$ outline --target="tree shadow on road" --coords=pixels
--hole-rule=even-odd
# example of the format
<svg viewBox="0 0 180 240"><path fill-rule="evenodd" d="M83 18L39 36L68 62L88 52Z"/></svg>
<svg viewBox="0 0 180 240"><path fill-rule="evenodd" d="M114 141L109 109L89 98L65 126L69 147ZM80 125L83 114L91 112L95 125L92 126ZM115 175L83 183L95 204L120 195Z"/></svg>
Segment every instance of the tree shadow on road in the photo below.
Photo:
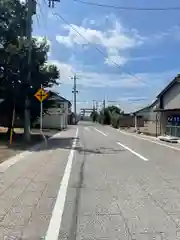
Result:
<svg viewBox="0 0 180 240"><path fill-rule="evenodd" d="M125 150L112 148L103 147L95 148L96 149L90 148L78 147L74 148L81 154L87 153L91 154L104 155L111 154L115 154L123 151Z"/></svg>
<svg viewBox="0 0 180 240"><path fill-rule="evenodd" d="M81 154L100 154L98 155L107 154L115 154L124 151L123 149L115 148L102 147L94 148L90 148L82 146L80 146L79 139L78 137L77 139L72 137L62 138L61 137L57 138L49 139L47 145L43 144L41 147L34 151L52 150L55 149L72 149L72 146L75 139L76 139L77 143L76 147L74 149Z"/></svg>
<svg viewBox="0 0 180 240"><path fill-rule="evenodd" d="M46 145L42 136L39 132L38 130L35 130L31 136L31 142L27 144L24 142L23 133L23 132L14 133L12 145L9 145L9 139L8 139L6 134L4 133L0 133L0 154L2 161L7 158L16 154L22 151L28 150L29 151L36 152L49 150L62 149L72 149L73 142L75 139L75 137L62 137L60 136L52 138L51 137L55 134L60 132L56 130L46 130L45 132L45 136L47 139L47 143ZM79 142L79 138L77 138L77 144L75 148L75 150L81 154L96 154L100 155L105 154L114 154L123 151L122 149L110 148L102 147L90 148L85 146L81 146ZM36 146L38 147L33 147Z"/></svg>

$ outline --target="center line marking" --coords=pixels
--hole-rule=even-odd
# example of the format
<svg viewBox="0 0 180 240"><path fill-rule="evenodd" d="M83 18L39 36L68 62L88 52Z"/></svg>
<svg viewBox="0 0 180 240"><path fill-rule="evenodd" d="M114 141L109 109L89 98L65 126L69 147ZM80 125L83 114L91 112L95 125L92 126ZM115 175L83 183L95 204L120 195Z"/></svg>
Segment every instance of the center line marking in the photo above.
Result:
<svg viewBox="0 0 180 240"><path fill-rule="evenodd" d="M109 136L107 134L101 131L96 128L94 128L95 130L105 136Z"/></svg>
<svg viewBox="0 0 180 240"><path fill-rule="evenodd" d="M63 178L61 182L60 187L56 201L53 211L51 219L49 225L46 235L45 240L57 240L59 235L59 231L61 226L62 217L64 210L65 203L67 192L68 184L71 172L73 160L76 144L77 144L78 128L77 129L75 137L75 140L73 141L72 148L68 157L68 161L65 169Z"/></svg>
<svg viewBox="0 0 180 240"><path fill-rule="evenodd" d="M149 160L140 154L136 152L128 147L124 145L119 142L116 143L121 146L125 149L129 151L140 158L145 161L149 161Z"/></svg>

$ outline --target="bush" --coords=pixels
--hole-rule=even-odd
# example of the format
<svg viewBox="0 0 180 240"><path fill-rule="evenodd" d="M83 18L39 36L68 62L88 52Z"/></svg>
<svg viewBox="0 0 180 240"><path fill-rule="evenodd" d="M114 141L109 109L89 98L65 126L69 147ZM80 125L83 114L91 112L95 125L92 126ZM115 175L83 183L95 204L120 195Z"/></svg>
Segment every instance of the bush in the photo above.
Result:
<svg viewBox="0 0 180 240"><path fill-rule="evenodd" d="M92 115L90 116L93 122L97 122L98 120L98 114L99 116L98 112L94 111L90 114Z"/></svg>
<svg viewBox="0 0 180 240"><path fill-rule="evenodd" d="M111 107L107 107L101 110L100 115L99 113L98 121L100 124L109 125L111 124L114 128L119 128L120 122L120 117L122 114L123 113L118 107L114 106L109 106Z"/></svg>
<svg viewBox="0 0 180 240"><path fill-rule="evenodd" d="M101 124L104 124L104 115L100 114L98 117L97 121Z"/></svg>
<svg viewBox="0 0 180 240"><path fill-rule="evenodd" d="M111 123L112 127L117 128L115 129L119 128L120 118L119 114L114 114L116 113L112 114L111 119Z"/></svg>

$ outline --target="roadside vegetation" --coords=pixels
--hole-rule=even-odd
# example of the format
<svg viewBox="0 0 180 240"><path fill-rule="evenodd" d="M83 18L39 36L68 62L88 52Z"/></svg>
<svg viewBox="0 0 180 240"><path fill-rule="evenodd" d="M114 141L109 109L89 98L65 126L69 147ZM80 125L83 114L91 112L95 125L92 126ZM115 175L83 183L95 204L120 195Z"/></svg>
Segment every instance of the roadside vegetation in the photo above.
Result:
<svg viewBox="0 0 180 240"><path fill-rule="evenodd" d="M0 97L1 101L0 106L0 125L8 128L8 136L12 127L13 112L15 108L15 118L24 121L25 100L28 95L30 102L29 106L31 117L31 125L35 122L39 116L40 107L39 102L35 99L34 95L41 85L45 88L51 88L54 86L59 84L58 80L60 75L58 68L54 65L47 62L49 47L48 41L46 39L38 38L33 38L31 43L32 47L32 58L31 65L28 64L29 46L30 46L26 36L26 23L27 7L25 4L21 4L18 0L2 0L0 3ZM47 112L47 110L53 102L44 101L44 112ZM31 71L31 81L27 83L29 68ZM52 96L53 92L51 92Z"/></svg>
<svg viewBox="0 0 180 240"><path fill-rule="evenodd" d="M112 127L117 128L119 128L119 124L120 118L123 114L123 111L119 108L116 106L109 106L103 109L98 113L98 112L94 110L91 114L91 118L93 122L99 122L101 124L108 125L112 125Z"/></svg>

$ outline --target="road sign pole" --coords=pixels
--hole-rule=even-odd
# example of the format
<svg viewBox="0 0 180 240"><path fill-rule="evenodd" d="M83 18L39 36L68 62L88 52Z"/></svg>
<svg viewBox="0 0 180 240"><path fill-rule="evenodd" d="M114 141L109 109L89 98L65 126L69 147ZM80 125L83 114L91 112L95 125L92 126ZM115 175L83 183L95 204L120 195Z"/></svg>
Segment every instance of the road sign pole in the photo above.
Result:
<svg viewBox="0 0 180 240"><path fill-rule="evenodd" d="M42 133L42 119L43 115L42 117L43 113L43 109L42 100L40 103L40 130ZM42 86L41 84L41 88L42 90Z"/></svg>
<svg viewBox="0 0 180 240"><path fill-rule="evenodd" d="M35 95L34 95L40 103L40 132L42 135L44 139L46 144L47 144L47 140L44 134L43 133L43 102L48 96L48 94L43 88L41 84L41 88L37 91Z"/></svg>
<svg viewBox="0 0 180 240"><path fill-rule="evenodd" d="M43 103L41 100L40 105L40 130L42 133L42 129L43 121L42 123L43 119Z"/></svg>

